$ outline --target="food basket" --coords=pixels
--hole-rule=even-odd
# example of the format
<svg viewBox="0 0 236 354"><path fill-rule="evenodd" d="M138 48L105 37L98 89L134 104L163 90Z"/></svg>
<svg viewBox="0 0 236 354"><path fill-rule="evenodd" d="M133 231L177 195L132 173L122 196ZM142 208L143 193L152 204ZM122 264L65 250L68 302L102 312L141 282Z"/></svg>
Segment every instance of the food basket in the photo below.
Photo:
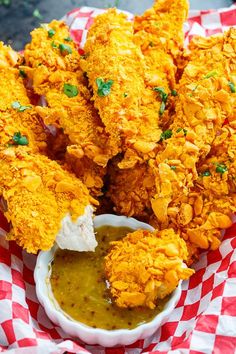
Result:
<svg viewBox="0 0 236 354"><path fill-rule="evenodd" d="M118 354L128 353L133 354L149 353L162 354L166 353L187 354L206 354L217 353L234 354L236 349L236 223L224 233L222 244L218 250L201 254L199 262L194 265L196 272L189 281L183 282L181 299L167 322L151 337L137 342L129 346L106 349L98 346L89 346L75 338L71 338L49 320L46 315L36 296L33 275L36 260L36 256L28 254L14 243L6 241L4 237L0 236L0 352L6 352L10 354L61 354L67 352L71 353ZM194 35L207 36L221 32L236 24L236 5L229 8L216 11L191 11L188 21L185 25L186 45ZM73 10L65 15L64 19L70 27L71 35L82 49L88 29L92 23L94 18L105 10L83 7ZM0 231L3 236L8 227L5 218L0 214ZM132 20L132 15L128 14L129 19Z"/></svg>

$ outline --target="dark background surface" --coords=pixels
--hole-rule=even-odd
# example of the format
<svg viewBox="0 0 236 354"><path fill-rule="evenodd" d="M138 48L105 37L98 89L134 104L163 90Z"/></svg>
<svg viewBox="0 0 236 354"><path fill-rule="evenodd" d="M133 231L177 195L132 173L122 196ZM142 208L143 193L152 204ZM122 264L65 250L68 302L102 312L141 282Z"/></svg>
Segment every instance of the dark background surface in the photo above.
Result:
<svg viewBox="0 0 236 354"><path fill-rule="evenodd" d="M23 49L25 43L30 40L29 32L43 22L49 22L54 18L59 19L67 12L74 8L82 6L90 6L102 8L117 6L121 9L127 10L134 13L141 13L146 9L152 5L153 1L151 0L69 0L0 0L0 39L6 43L10 44L17 50ZM230 0L190 0L191 9L206 9L224 7L228 7L234 2Z"/></svg>

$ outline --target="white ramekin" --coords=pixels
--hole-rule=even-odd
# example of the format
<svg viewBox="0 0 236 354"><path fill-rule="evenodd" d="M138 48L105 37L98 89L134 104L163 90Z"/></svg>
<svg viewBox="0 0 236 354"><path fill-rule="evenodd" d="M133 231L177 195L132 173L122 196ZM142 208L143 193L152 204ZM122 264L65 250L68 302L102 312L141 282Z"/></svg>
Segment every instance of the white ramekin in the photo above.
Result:
<svg viewBox="0 0 236 354"><path fill-rule="evenodd" d="M96 328L96 329L74 320L61 309L58 304L53 295L50 284L50 275L51 269L50 264L52 261L58 246L54 246L50 251L46 252L41 251L38 256L34 273L34 277L36 285L36 291L38 299L45 310L48 316L54 323L58 325L69 335L79 338L88 344L97 344L106 347L112 347L118 345L128 345L133 343L138 340L146 338L151 335L163 324L167 321L168 317L176 305L181 295L181 281L174 292L172 294L169 300L166 304L163 311L156 316L153 320L149 322L132 329L107 330ZM129 218L122 216L118 216L109 214L105 214L94 217L94 227L97 228L104 225L129 227L134 230L143 229L154 230L150 225L138 221L133 218Z"/></svg>

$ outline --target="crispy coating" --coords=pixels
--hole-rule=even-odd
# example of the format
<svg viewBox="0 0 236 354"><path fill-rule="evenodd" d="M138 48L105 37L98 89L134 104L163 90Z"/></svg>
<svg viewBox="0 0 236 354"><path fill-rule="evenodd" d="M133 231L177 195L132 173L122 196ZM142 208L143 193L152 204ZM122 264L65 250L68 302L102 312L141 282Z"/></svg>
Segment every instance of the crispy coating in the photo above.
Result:
<svg viewBox="0 0 236 354"><path fill-rule="evenodd" d="M166 54L169 53L175 57L179 56L179 51L183 46L184 38L183 25L188 16L189 4L188 0L157 0L153 6L153 7L145 11L143 15L135 17L134 26L136 36L136 40L141 46L143 53L146 54L152 48L156 46Z"/></svg>
<svg viewBox="0 0 236 354"><path fill-rule="evenodd" d="M31 104L22 78L18 69L16 68L20 60L20 56L10 47L6 46L0 41L0 74L1 78L0 93L0 128L1 146L12 143L13 135L19 131L28 138L30 147L35 151L45 152L46 148L46 135L34 108ZM26 108L20 111L16 108L13 108L15 102Z"/></svg>
<svg viewBox="0 0 236 354"><path fill-rule="evenodd" d="M16 52L9 46L4 45L4 43L0 41L0 69L5 69L11 67L16 67L20 60L20 55Z"/></svg>
<svg viewBox="0 0 236 354"><path fill-rule="evenodd" d="M80 216L84 214L85 207L94 201L89 195L88 191L84 184L72 174L62 169L60 165L44 156L30 152L25 147L9 148L0 151L1 166L0 177L0 192L8 206L5 214L12 227L10 232L7 236L9 240L14 240L28 252L35 253L39 250L47 250L51 248L60 229L62 219L69 213L74 221Z"/></svg>
<svg viewBox="0 0 236 354"><path fill-rule="evenodd" d="M184 37L183 25L188 15L189 4L187 0L163 0L159 1L156 1L153 7L149 9L141 16L136 16L134 22L135 42L140 46L143 53L146 67L145 70L145 85L151 89L155 87L162 87L169 96L168 99L167 109L160 117L160 126L164 129L170 124L172 117L173 104L175 100L171 96L171 90L176 90L176 76L177 72L176 61L183 51Z"/></svg>
<svg viewBox="0 0 236 354"><path fill-rule="evenodd" d="M92 196L96 198L102 196L102 189L104 185L104 179L108 168L104 168L95 163L85 156L82 158L78 158L72 154L66 153L65 160L67 164L76 175L80 179L82 180L89 190Z"/></svg>
<svg viewBox="0 0 236 354"><path fill-rule="evenodd" d="M109 168L109 189L107 195L114 204L114 211L119 214L124 215L131 216L135 215L135 217L144 221L148 221L149 217L152 213L151 201L151 197L154 197L156 192L155 183L152 172L147 163L138 164L132 169L128 169L120 170L118 166L118 162L115 160Z"/></svg>
<svg viewBox="0 0 236 354"><path fill-rule="evenodd" d="M134 40L141 48L144 56L145 74L145 84L146 90L152 91L156 87L163 88L166 94L168 94L167 109L162 116L159 114L160 106L158 112L159 118L159 122L163 129L170 123L173 100L170 95L171 91L176 88L176 79L175 77L177 69L175 63L176 57L183 47L184 38L183 25L188 13L188 2L185 0L177 1L164 0L166 1L157 1L154 6L142 15L135 18L134 25ZM146 219L147 213L151 214L151 200L155 194L155 176L148 162L144 164L140 163L131 169L122 171L114 167L115 163L113 164L113 168L109 170L111 174L110 181L110 186L108 194L115 205L115 209L119 214L132 215L142 219ZM159 145L152 154L146 155L147 159L153 159L163 148L163 143ZM153 97L151 101L147 100L142 108L145 110L150 102L154 100ZM122 168L129 166L119 162L118 166ZM129 151L126 151L126 158L129 159ZM152 130L153 125L149 124L149 129ZM157 141L161 140L159 136ZM154 94L158 97L158 93ZM145 174L146 178L143 180Z"/></svg>
<svg viewBox="0 0 236 354"><path fill-rule="evenodd" d="M208 154L217 132L222 126L226 118L230 117L233 112L233 103L236 97L230 92L229 85L230 76L234 74L234 67L228 69L230 58L225 50L231 41L235 45L233 29L219 37L202 38L196 39L190 47L193 50L191 60L185 69L178 91L178 99L176 107L176 114L172 127L172 136L164 142L165 148L156 158L153 162L153 167L157 188L157 195L152 201L152 206L155 214L160 223L168 223L168 207L179 207L179 203L187 195L198 177L197 168L197 163ZM165 205L161 213L157 210ZM170 169L174 163L176 169ZM235 51L231 54L235 57Z"/></svg>
<svg viewBox="0 0 236 354"><path fill-rule="evenodd" d="M80 68L79 62L80 58L76 46L72 40L68 41L69 35L69 29L63 22L57 21L53 21L44 28L35 29L32 33L32 40L30 44L26 46L26 63L29 67L24 69L32 80L34 91L39 95L43 96L48 107L36 107L36 110L46 125L52 125L57 128L63 128L64 133L69 139L67 150L67 163L71 164L72 168L79 178L81 178L95 196L101 195L102 179L105 172L105 167L109 159L113 154L109 145L108 137L104 130L104 126L99 117L90 100L90 93L86 86L86 80L83 73ZM71 85L78 92L69 98L65 90L65 85ZM61 44L70 46L72 53L61 52L61 50L57 47ZM37 43L40 43L40 52L43 59L40 66L38 66L38 51ZM51 29L56 32L51 38L48 34Z"/></svg>
<svg viewBox="0 0 236 354"><path fill-rule="evenodd" d="M112 247L105 259L105 271L110 284L110 291L116 303L119 307L127 307L146 306L152 309L156 307L158 299L162 299L174 291L181 279L188 279L195 271L183 266L183 261L187 259L188 255L187 249L184 241L171 228L166 230L153 232L142 230L138 230L129 234L120 241L111 242Z"/></svg>
<svg viewBox="0 0 236 354"><path fill-rule="evenodd" d="M144 78L144 71L145 65L144 58L139 47L134 44L133 25L129 22L124 14L118 14L113 8L104 14L97 17L94 24L89 31L85 49L86 59L81 61L82 68L87 74L93 93L94 104L98 111L102 121L114 147L114 156L118 153L123 151L125 154L125 160L119 163L121 168L129 168L135 166L136 163L143 160L150 153L154 150L160 137L161 131L159 127L159 120L160 100L156 93L152 90L146 89ZM97 79L101 79L104 84L110 82L110 92L104 95L99 92Z"/></svg>
<svg viewBox="0 0 236 354"><path fill-rule="evenodd" d="M35 253L40 249L45 250L50 249L54 242L61 225L62 219L69 213L74 221L84 213L85 207L92 203L96 203L90 196L88 190L82 182L55 162L40 154L40 152L44 152L46 135L39 121L36 113L28 98L25 87L17 69L9 67L9 65L1 65L0 72L2 81L0 88L0 159L1 163L0 176L0 194L6 206L4 213L11 225L11 230L7 238L15 241L29 252ZM13 139L14 133L20 133L26 140L22 146ZM2 47L2 51L13 52L9 47ZM12 104L17 102L21 105L16 106Z"/></svg>
<svg viewBox="0 0 236 354"><path fill-rule="evenodd" d="M53 20L49 25L45 25L39 28L35 29L31 32L32 39L31 43L27 44L25 48L24 55L25 60L28 66L31 67L36 68L43 65L53 70L64 70L73 72L79 69L79 56L76 44L72 41L65 40L69 37L68 27L63 23L65 22ZM59 46L65 44L71 49L71 54L65 51L61 53ZM51 37L48 31L52 30L56 32Z"/></svg>

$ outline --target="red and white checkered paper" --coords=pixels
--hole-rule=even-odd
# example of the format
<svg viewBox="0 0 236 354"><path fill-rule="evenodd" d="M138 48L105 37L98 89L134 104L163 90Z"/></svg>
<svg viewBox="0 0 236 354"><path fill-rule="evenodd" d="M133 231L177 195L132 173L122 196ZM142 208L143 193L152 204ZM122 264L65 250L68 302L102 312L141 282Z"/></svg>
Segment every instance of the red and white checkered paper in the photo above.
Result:
<svg viewBox="0 0 236 354"><path fill-rule="evenodd" d="M125 347L107 349L97 346L89 346L76 339L71 338L49 320L36 297L33 273L36 260L36 256L27 254L13 242L7 242L4 237L0 237L0 352L6 352L10 354L61 354L66 352L73 353L116 354L139 354L143 353L162 354L170 353L181 354L236 354L236 349L236 223L226 231L222 244L218 250L202 254L199 262L195 265L196 273L190 280L183 283L181 299L167 322L150 338L136 342L132 345ZM206 36L221 32L236 24L236 5L232 7L215 11L192 11L186 26L186 43L196 34ZM69 25L73 39L82 47L86 37L87 31L96 16L105 10L84 7L70 12L64 18ZM6 231L8 227L4 219L0 214L0 227ZM131 21L133 16L128 14Z"/></svg>

